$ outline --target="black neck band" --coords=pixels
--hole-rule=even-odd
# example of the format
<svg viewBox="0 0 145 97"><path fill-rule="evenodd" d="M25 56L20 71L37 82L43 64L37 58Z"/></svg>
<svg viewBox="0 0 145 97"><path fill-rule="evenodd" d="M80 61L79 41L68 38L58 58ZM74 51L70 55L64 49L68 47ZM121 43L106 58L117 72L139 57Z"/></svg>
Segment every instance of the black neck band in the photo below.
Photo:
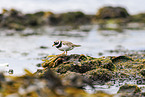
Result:
<svg viewBox="0 0 145 97"><path fill-rule="evenodd" d="M56 48L60 48L62 45L62 41L59 42L61 43L57 46L56 47Z"/></svg>

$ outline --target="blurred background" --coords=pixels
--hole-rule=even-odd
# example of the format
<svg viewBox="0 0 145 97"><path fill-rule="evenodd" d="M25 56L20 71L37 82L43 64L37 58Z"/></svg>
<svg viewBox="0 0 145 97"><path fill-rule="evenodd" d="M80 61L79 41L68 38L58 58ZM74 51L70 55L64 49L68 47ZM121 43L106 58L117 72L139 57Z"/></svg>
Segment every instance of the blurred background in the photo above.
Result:
<svg viewBox="0 0 145 97"><path fill-rule="evenodd" d="M83 45L79 48L76 48L68 52L68 54L83 54L95 57L108 56L114 56L131 53L133 51L144 51L145 49L145 13L145 1L141 0L0 0L0 60L0 64L8 63L5 68L8 73L10 69L11 73L15 75L19 75L23 74L23 69L26 68L32 72L36 71L41 63L43 58L49 55L63 53L52 46L54 40L63 40L70 41L76 44Z"/></svg>
<svg viewBox="0 0 145 97"><path fill-rule="evenodd" d="M86 0L54 0L0 0L1 1L0 6L1 10L3 8L9 9L14 8L26 13L30 12L28 13L39 11L51 11L57 13L59 13L71 11L76 11L80 10L84 12L84 13L91 14L96 14L97 11L100 7L105 6L121 6L126 8L130 14L137 14L143 12L144 12L145 8L144 3L145 5L145 1L143 0L90 0L92 1Z"/></svg>

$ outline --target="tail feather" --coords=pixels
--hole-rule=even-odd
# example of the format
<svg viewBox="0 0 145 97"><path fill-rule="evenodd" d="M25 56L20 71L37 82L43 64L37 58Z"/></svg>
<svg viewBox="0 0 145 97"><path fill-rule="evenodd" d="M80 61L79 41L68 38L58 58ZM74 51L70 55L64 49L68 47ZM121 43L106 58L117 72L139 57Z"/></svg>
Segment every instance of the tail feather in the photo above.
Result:
<svg viewBox="0 0 145 97"><path fill-rule="evenodd" d="M74 47L80 47L82 45L74 45Z"/></svg>

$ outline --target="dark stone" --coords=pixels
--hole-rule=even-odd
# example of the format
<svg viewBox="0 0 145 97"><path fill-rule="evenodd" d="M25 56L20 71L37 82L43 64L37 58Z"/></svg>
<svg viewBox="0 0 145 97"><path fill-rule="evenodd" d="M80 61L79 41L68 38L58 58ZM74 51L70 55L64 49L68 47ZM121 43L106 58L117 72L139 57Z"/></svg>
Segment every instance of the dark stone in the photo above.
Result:
<svg viewBox="0 0 145 97"><path fill-rule="evenodd" d="M114 7L109 6L101 8L100 8L97 14L97 18L102 19L106 19L119 18L127 18L129 15L126 9L121 7Z"/></svg>
<svg viewBox="0 0 145 97"><path fill-rule="evenodd" d="M92 87L93 88L94 88L92 84L89 79L84 78L80 73L72 72L68 71L64 74L60 76L63 77L63 81L65 85L68 85L72 87L82 88L85 86L83 85L88 85ZM69 82L69 83L68 84L68 82Z"/></svg>
<svg viewBox="0 0 145 97"><path fill-rule="evenodd" d="M39 63L35 65L38 67L41 67L41 63Z"/></svg>
<svg viewBox="0 0 145 97"><path fill-rule="evenodd" d="M107 69L113 71L115 68L114 64L111 62L107 63L106 63L102 65L102 67Z"/></svg>
<svg viewBox="0 0 145 97"><path fill-rule="evenodd" d="M144 16L145 18L145 13L138 13L140 14L132 15L131 20L131 22L135 22L144 23L145 21Z"/></svg>
<svg viewBox="0 0 145 97"><path fill-rule="evenodd" d="M54 61L55 66L58 73L65 73L66 71L70 71L80 73L84 73L90 70L94 69L98 66L100 66L101 62L95 59L96 60L91 60L87 59L87 57L83 55L80 55L74 54L72 55L66 55L68 56L63 55L56 58ZM43 66L44 67L45 67L49 66L52 62L51 63L45 62Z"/></svg>
<svg viewBox="0 0 145 97"><path fill-rule="evenodd" d="M90 79L94 81L100 81L102 83L106 82L111 80L112 76L112 71L111 73L108 69L104 69L98 68L100 69L97 69L86 72L86 74L88 77Z"/></svg>
<svg viewBox="0 0 145 97"><path fill-rule="evenodd" d="M49 24L56 25L74 25L75 26L85 24L89 24L91 21L90 17L86 15L82 12L78 11L79 12L71 12L63 13L59 15L54 15L50 16L49 20Z"/></svg>
<svg viewBox="0 0 145 97"><path fill-rule="evenodd" d="M45 46L40 46L41 49L47 49L49 47Z"/></svg>
<svg viewBox="0 0 145 97"><path fill-rule="evenodd" d="M44 74L39 77L46 80L47 80L48 87L52 89L54 89L58 87L61 87L62 86L62 82L61 82L60 78L57 77L54 73L54 72L49 69L47 69L44 73Z"/></svg>
<svg viewBox="0 0 145 97"><path fill-rule="evenodd" d="M119 90L118 89L118 93L137 93L141 92L140 88L138 87L136 86L138 85L130 85L126 84L126 85L121 86Z"/></svg>
<svg viewBox="0 0 145 97"><path fill-rule="evenodd" d="M125 56L119 56L117 57L111 57L111 59L113 63L121 61L125 62L129 60L133 61L133 59L129 57Z"/></svg>
<svg viewBox="0 0 145 97"><path fill-rule="evenodd" d="M140 72L142 76L145 76L145 69L142 69L144 70L140 70L142 71Z"/></svg>

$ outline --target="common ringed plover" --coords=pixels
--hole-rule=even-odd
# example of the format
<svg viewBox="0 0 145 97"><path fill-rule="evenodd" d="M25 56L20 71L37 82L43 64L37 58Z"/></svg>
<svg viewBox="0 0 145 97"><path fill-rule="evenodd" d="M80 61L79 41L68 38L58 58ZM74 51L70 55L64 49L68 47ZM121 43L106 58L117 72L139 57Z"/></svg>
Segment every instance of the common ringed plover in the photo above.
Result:
<svg viewBox="0 0 145 97"><path fill-rule="evenodd" d="M62 54L65 54L66 51L66 55L67 55L67 51L69 51L73 49L75 47L80 47L82 45L77 45L72 43L72 42L67 41L63 41L57 40L53 42L55 43L51 46L54 46L61 51L64 51Z"/></svg>

